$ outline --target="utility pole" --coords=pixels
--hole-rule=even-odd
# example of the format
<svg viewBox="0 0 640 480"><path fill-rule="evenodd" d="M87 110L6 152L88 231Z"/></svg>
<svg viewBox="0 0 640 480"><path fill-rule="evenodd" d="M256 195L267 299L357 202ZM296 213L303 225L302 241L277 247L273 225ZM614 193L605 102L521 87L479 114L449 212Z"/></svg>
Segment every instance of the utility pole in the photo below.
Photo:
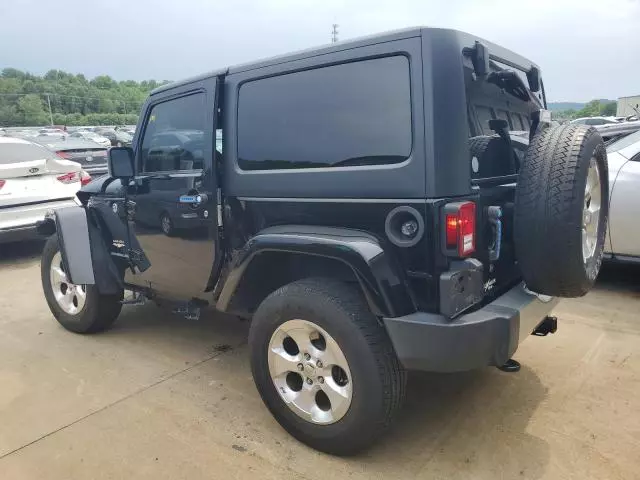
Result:
<svg viewBox="0 0 640 480"><path fill-rule="evenodd" d="M335 43L338 42L338 26L340 26L336 23L335 22L332 26L331 41L331 43Z"/></svg>
<svg viewBox="0 0 640 480"><path fill-rule="evenodd" d="M50 96L47 92L47 99L49 112L50 120L50 125L53 126L53 121L51 105L50 100Z"/></svg>

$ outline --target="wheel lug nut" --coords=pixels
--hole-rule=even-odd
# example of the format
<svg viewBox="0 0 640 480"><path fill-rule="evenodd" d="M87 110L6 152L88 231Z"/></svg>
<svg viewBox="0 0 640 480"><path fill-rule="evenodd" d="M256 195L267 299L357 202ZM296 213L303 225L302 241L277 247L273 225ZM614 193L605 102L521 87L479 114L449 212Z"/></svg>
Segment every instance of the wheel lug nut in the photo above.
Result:
<svg viewBox="0 0 640 480"><path fill-rule="evenodd" d="M303 371L304 367L302 363L299 363L297 366L297 367L299 371Z"/></svg>
<svg viewBox="0 0 640 480"><path fill-rule="evenodd" d="M319 359L316 364L316 365L318 368L322 368L323 366L323 364Z"/></svg>
<svg viewBox="0 0 640 480"><path fill-rule="evenodd" d="M304 355L305 360L310 360L311 356L310 358L310 354L306 353Z"/></svg>
<svg viewBox="0 0 640 480"><path fill-rule="evenodd" d="M325 383L324 382L324 378L321 376L319 377L318 378L318 382L321 384Z"/></svg>
<svg viewBox="0 0 640 480"><path fill-rule="evenodd" d="M307 384L311 385L313 382L314 381L310 378L307 378L306 380Z"/></svg>

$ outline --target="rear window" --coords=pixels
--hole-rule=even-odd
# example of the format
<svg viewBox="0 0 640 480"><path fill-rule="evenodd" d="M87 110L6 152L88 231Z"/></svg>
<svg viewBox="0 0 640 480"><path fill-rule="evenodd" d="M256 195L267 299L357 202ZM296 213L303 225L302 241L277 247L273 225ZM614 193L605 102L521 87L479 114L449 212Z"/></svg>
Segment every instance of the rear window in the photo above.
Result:
<svg viewBox="0 0 640 480"><path fill-rule="evenodd" d="M393 56L319 68L252 81L242 85L239 92L238 121L238 164L244 170L296 169L388 164L401 163L409 157L412 145L410 81L409 62L405 56Z"/></svg>
<svg viewBox="0 0 640 480"><path fill-rule="evenodd" d="M45 148L34 144L10 143L0 143L0 164L6 164L24 162L51 158L55 155Z"/></svg>
<svg viewBox="0 0 640 480"><path fill-rule="evenodd" d="M623 149L632 145L636 143L640 142L640 131L636 132L626 136L621 139L616 141L608 146L607 149L608 152L614 152Z"/></svg>

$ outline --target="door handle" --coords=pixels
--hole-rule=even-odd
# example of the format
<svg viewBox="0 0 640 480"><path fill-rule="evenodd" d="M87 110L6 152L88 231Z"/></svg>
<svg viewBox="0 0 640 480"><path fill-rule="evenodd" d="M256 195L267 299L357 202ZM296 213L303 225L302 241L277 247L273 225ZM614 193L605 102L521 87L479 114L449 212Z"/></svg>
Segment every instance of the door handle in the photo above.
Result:
<svg viewBox="0 0 640 480"><path fill-rule="evenodd" d="M201 193L196 193L188 195L181 195L178 202L185 204L190 204L196 206L200 205L207 202L208 198L207 194Z"/></svg>

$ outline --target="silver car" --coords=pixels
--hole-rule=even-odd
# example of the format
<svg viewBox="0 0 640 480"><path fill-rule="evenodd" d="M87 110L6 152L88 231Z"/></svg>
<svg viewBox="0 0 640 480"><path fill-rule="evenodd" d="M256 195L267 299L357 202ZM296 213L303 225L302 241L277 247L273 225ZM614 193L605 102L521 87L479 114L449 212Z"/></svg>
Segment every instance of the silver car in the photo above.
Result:
<svg viewBox="0 0 640 480"><path fill-rule="evenodd" d="M607 241L605 245L605 251L609 257L621 261L640 263L640 130L613 143L607 147L609 170L610 198L610 215Z"/></svg>
<svg viewBox="0 0 640 480"><path fill-rule="evenodd" d="M47 211L60 207L74 205L75 194L90 177L83 170L79 163L63 159L41 145L22 139L7 137L0 137L0 243L22 240L37 237L36 222L43 220Z"/></svg>
<svg viewBox="0 0 640 480"><path fill-rule="evenodd" d="M111 146L111 142L109 139L91 131L77 131L70 134L70 138L77 139L81 139L88 140L94 142L103 147L108 148Z"/></svg>

